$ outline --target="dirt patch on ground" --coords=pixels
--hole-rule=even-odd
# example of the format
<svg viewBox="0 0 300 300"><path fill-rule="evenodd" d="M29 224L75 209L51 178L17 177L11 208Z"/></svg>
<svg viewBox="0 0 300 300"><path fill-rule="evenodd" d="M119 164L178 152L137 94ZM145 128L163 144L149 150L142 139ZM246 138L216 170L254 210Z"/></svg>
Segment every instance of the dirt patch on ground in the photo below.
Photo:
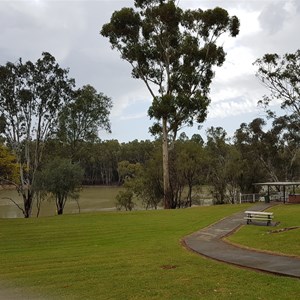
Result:
<svg viewBox="0 0 300 300"><path fill-rule="evenodd" d="M22 289L18 287L15 288L10 284L6 282L1 281L0 284L0 300L45 300L46 298L35 296L37 295L30 294Z"/></svg>
<svg viewBox="0 0 300 300"><path fill-rule="evenodd" d="M178 267L174 265L164 265L160 267L161 269L166 270L175 269Z"/></svg>
<svg viewBox="0 0 300 300"><path fill-rule="evenodd" d="M300 227L300 226L292 226L294 227L290 227L274 230L268 232L270 233L280 233L296 229L299 229Z"/></svg>
<svg viewBox="0 0 300 300"><path fill-rule="evenodd" d="M13 290L12 288L8 288L1 285L1 282L0 285L0 299L3 300L16 300L29 299L28 297L27 299L25 294L25 298L20 292L20 291Z"/></svg>

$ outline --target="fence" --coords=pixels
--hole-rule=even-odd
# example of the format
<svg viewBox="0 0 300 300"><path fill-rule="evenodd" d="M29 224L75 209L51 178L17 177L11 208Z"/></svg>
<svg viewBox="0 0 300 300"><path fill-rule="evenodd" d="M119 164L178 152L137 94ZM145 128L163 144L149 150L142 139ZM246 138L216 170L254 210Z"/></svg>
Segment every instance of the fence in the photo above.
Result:
<svg viewBox="0 0 300 300"><path fill-rule="evenodd" d="M239 203L252 203L260 201L279 201L283 202L285 200L286 201L288 200L288 196L286 194L285 199L284 198L283 193L279 193L273 193L268 196L264 193L265 194L240 194L240 198L238 202ZM266 197L268 197L268 200L267 199Z"/></svg>
<svg viewBox="0 0 300 300"><path fill-rule="evenodd" d="M240 199L239 203L245 203L252 202L250 203L254 202L253 203L255 202L264 200L263 196L260 194L240 194Z"/></svg>

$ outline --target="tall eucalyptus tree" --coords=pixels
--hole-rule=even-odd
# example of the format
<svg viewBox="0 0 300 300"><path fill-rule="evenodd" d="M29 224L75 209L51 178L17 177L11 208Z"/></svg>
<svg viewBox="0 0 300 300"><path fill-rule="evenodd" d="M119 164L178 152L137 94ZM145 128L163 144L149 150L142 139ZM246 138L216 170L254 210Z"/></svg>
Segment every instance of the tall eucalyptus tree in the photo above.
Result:
<svg viewBox="0 0 300 300"><path fill-rule="evenodd" d="M219 7L207 10L183 10L177 5L175 0L134 0L135 8L123 8L113 13L109 23L103 25L101 32L103 36L108 38L113 48L118 50L122 58L131 64L133 78L143 80L152 98L152 104L148 111L150 117L157 121L150 130L154 134L162 135L164 192L164 208L172 208L173 196L170 187L169 162L169 142L176 139L178 131L184 126L192 126L195 120L200 123L205 120L209 101L209 88L214 75L213 67L222 65L225 59L225 53L222 46L217 45L218 38L226 32L235 37L239 32L239 21L237 17L230 17L227 11Z"/></svg>

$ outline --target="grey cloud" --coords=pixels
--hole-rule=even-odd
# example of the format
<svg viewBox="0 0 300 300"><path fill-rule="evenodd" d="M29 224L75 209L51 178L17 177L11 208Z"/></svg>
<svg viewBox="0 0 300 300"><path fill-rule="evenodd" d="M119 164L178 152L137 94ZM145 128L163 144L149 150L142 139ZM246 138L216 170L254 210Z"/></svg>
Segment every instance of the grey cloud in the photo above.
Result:
<svg viewBox="0 0 300 300"><path fill-rule="evenodd" d="M261 25L261 28L271 34L274 34L281 30L284 26L286 21L288 20L289 14L283 7L282 2L275 1L274 3L272 2L265 6L259 17L259 21Z"/></svg>
<svg viewBox="0 0 300 300"><path fill-rule="evenodd" d="M294 0L293 3L293 4L296 8L297 12L300 12L300 2L298 0Z"/></svg>
<svg viewBox="0 0 300 300"><path fill-rule="evenodd" d="M270 17L262 1L261 6L261 10L262 12L260 17L261 25L261 30L258 32L246 37L239 39L239 44L250 49L256 58L262 57L265 53L276 53L281 54L288 53L292 53L299 49L299 39L297 38L299 34L300 22L299 14L296 9L294 9L290 6L284 6L284 4L292 4L297 2L286 1L277 1L273 4L269 2L267 7L271 7L274 8L274 14L270 13ZM276 19L274 16L279 14L281 10L282 16L277 18L278 25L276 25ZM266 16L263 21L262 15Z"/></svg>

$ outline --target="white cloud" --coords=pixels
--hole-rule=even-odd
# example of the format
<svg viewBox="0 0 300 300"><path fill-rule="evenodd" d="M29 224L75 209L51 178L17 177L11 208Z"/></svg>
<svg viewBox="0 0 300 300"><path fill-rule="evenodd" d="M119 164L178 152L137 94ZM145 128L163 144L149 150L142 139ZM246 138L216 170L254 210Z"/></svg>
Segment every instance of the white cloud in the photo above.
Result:
<svg viewBox="0 0 300 300"><path fill-rule="evenodd" d="M222 102L216 103L212 105L209 111L208 118L211 119L216 119L228 117L234 117L234 116L243 114L256 111L258 110L257 106L257 102L252 99L244 97L240 99L230 100L229 100Z"/></svg>
<svg viewBox="0 0 300 300"><path fill-rule="evenodd" d="M138 113L130 115L131 114L123 116L119 119L124 120L130 120L143 119L147 118L147 113L145 112L140 112L142 113Z"/></svg>
<svg viewBox="0 0 300 300"><path fill-rule="evenodd" d="M242 46L237 46L227 51L226 61L222 67L214 69L216 73L215 80L218 83L222 83L226 82L227 84L231 84L232 80L255 73L255 68L253 64L255 57L250 49L246 47Z"/></svg>

